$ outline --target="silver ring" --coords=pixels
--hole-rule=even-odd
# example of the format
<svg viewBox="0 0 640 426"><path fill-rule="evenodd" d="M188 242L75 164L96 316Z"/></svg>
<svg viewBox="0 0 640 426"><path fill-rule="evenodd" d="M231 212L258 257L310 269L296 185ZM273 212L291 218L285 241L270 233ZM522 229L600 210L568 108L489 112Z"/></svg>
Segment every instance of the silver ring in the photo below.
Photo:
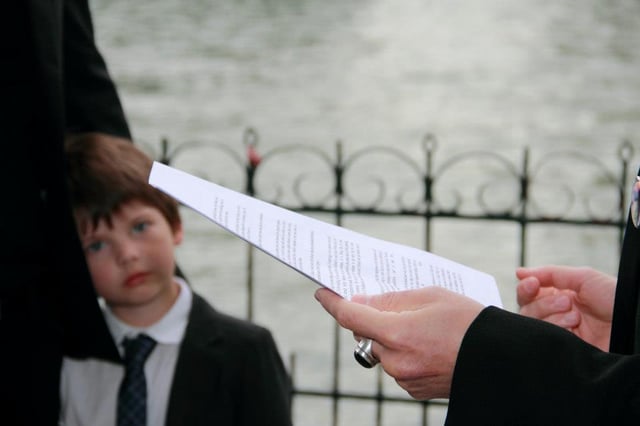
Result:
<svg viewBox="0 0 640 426"><path fill-rule="evenodd" d="M367 338L366 338L359 341L354 351L354 356L357 362L361 365L366 368L371 368L378 364L379 360L373 355L372 350L372 340Z"/></svg>

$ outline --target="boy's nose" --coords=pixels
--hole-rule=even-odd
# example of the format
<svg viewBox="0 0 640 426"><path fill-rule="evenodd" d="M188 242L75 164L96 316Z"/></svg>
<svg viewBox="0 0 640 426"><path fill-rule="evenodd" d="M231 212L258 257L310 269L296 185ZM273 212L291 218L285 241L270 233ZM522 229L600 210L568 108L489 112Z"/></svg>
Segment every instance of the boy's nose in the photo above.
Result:
<svg viewBox="0 0 640 426"><path fill-rule="evenodd" d="M118 247L118 259L121 264L127 264L138 259L139 257L139 252L138 248L136 244L131 242L121 242Z"/></svg>

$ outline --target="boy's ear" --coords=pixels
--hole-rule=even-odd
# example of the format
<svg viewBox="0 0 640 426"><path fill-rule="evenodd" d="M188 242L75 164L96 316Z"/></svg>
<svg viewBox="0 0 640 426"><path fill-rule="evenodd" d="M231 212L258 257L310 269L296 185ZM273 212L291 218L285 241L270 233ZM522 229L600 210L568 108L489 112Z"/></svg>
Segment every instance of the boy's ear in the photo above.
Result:
<svg viewBox="0 0 640 426"><path fill-rule="evenodd" d="M184 234L183 227L181 221L173 226L174 244L174 245L178 245L182 242Z"/></svg>

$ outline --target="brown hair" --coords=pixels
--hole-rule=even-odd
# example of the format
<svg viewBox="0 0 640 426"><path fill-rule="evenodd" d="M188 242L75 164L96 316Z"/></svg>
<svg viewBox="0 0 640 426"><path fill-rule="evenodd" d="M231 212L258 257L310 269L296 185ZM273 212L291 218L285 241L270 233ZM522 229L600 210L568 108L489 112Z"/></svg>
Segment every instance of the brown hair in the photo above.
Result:
<svg viewBox="0 0 640 426"><path fill-rule="evenodd" d="M65 144L68 177L73 209L85 215L86 221L78 224L83 231L89 226L96 227L99 221L105 219L110 227L112 215L118 211L124 203L135 200L158 209L167 220L174 231L181 221L176 200L148 184L148 178L152 164L152 159L134 145L130 140L99 133L83 133L68 137Z"/></svg>

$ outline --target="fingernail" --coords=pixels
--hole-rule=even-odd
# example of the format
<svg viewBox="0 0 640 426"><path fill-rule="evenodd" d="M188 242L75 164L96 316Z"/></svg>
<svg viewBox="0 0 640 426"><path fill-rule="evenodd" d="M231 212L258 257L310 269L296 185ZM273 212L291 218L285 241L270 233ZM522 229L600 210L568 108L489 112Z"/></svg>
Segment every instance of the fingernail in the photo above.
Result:
<svg viewBox="0 0 640 426"><path fill-rule="evenodd" d="M533 293L538 290L536 289L538 288L537 281L533 279L527 279L523 281L523 285L527 293Z"/></svg>

